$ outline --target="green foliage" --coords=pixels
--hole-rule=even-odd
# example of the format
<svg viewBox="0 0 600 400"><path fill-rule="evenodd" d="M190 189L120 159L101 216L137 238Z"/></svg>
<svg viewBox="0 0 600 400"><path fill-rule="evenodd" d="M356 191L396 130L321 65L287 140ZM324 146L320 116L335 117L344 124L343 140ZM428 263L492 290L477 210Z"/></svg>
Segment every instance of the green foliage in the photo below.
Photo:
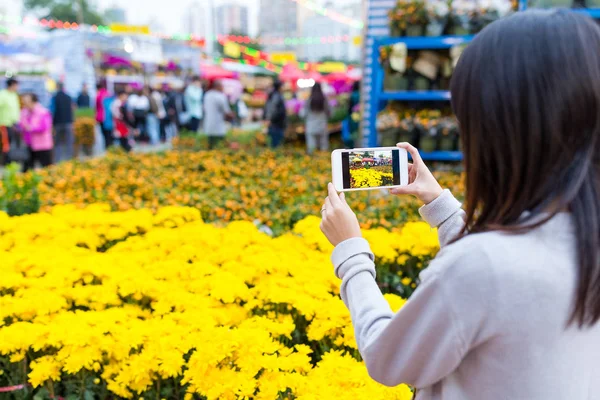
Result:
<svg viewBox="0 0 600 400"><path fill-rule="evenodd" d="M5 168L3 172L0 188L0 211L4 211L11 216L15 216L38 212L41 204L38 188L41 178L36 173L24 174L20 174L20 164L12 163Z"/></svg>
<svg viewBox="0 0 600 400"><path fill-rule="evenodd" d="M86 117L89 118L95 118L95 110L92 108L77 108L75 111L75 117L78 118Z"/></svg>
<svg viewBox="0 0 600 400"><path fill-rule="evenodd" d="M43 17L58 20L72 22L78 22L78 11L81 4L83 7L83 22L92 25L104 25L104 20L100 13L96 10L94 5L88 0L24 0L23 4L26 11L30 11L41 12Z"/></svg>
<svg viewBox="0 0 600 400"><path fill-rule="evenodd" d="M341 122L348 117L348 111L347 106L348 105L344 104L340 106L335 108L334 108L329 118L329 123L339 123Z"/></svg>

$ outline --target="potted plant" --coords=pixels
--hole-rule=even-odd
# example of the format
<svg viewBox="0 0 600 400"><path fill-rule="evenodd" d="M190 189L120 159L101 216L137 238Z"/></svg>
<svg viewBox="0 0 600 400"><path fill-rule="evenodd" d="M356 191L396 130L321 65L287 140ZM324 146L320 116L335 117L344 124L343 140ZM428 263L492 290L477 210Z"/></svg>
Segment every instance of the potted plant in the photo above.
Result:
<svg viewBox="0 0 600 400"><path fill-rule="evenodd" d="M413 119L414 112L410 111L405 111L400 121L399 129L398 142L407 142L415 144L415 127Z"/></svg>
<svg viewBox="0 0 600 400"><path fill-rule="evenodd" d="M427 152L431 152L436 150L437 146L438 125L441 114L440 110L422 110L417 113L414 120L418 131L420 135L420 150Z"/></svg>
<svg viewBox="0 0 600 400"><path fill-rule="evenodd" d="M428 16L424 0L398 0L395 6L389 11L390 29L391 36L422 36L428 21Z"/></svg>
<svg viewBox="0 0 600 400"><path fill-rule="evenodd" d="M378 114L376 122L376 127L380 137L380 141L382 146L387 147L395 146L398 141L398 136L400 124L399 116L397 112L389 108L387 108Z"/></svg>
<svg viewBox="0 0 600 400"><path fill-rule="evenodd" d="M408 90L409 86L409 82L405 74L410 61L407 55L406 45L401 43L391 46L380 46L380 62L384 70L384 76L383 87L385 91L397 91Z"/></svg>
<svg viewBox="0 0 600 400"><path fill-rule="evenodd" d="M474 3L463 0L456 0L451 2L449 14L448 29L450 35L467 35L471 33L471 18L474 12Z"/></svg>
<svg viewBox="0 0 600 400"><path fill-rule="evenodd" d="M73 127L75 139L75 156L78 156L80 149L82 149L85 156L93 156L93 147L95 143L95 126L96 124L94 119L89 117L80 117L75 120Z"/></svg>
<svg viewBox="0 0 600 400"><path fill-rule="evenodd" d="M439 127L439 141L438 146L439 150L448 151L454 151L458 150L458 145L457 141L458 137L458 126L455 117L444 117L440 120Z"/></svg>
<svg viewBox="0 0 600 400"><path fill-rule="evenodd" d="M442 35L446 27L448 21L449 9L447 2L438 0L430 1L426 5L427 18L428 22L426 29L426 36L431 36L433 37Z"/></svg>
<svg viewBox="0 0 600 400"><path fill-rule="evenodd" d="M471 20L471 33L478 33L489 24L511 12L512 8L512 4L510 2L503 0L480 0L475 7Z"/></svg>

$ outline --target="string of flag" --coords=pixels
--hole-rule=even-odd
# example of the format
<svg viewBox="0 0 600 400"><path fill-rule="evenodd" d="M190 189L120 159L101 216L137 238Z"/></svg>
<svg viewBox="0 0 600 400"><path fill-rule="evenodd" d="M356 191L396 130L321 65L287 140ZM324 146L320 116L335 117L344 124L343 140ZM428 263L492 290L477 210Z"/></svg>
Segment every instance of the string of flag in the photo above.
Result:
<svg viewBox="0 0 600 400"><path fill-rule="evenodd" d="M323 45L343 42L356 41L356 38L346 34L344 35L312 36L288 37L275 37L271 36L262 38L255 38L245 35L221 35L209 37L208 40L225 40L243 44L278 45ZM146 26L138 26L113 24L109 26L105 25L84 25L92 32L96 32L104 34L134 34L149 35L165 39L185 41L191 41L200 44L206 43L207 39L206 37L182 33L172 34L153 32ZM25 17L25 18L6 16L0 14L0 22L7 24L14 24L28 26L36 26L51 29L78 30L82 28L78 23L44 18L40 19L32 17ZM0 33L11 34L11 29L5 25L1 25Z"/></svg>

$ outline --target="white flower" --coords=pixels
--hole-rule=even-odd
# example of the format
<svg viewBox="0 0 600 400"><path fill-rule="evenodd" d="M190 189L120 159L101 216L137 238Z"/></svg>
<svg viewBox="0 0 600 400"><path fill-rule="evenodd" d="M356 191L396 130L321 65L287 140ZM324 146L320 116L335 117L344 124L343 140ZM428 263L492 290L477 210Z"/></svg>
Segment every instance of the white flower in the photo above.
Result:
<svg viewBox="0 0 600 400"><path fill-rule="evenodd" d="M435 0L437 1L432 1L427 3L427 9L429 13L438 17L443 17L447 16L449 12L449 8L446 2Z"/></svg>

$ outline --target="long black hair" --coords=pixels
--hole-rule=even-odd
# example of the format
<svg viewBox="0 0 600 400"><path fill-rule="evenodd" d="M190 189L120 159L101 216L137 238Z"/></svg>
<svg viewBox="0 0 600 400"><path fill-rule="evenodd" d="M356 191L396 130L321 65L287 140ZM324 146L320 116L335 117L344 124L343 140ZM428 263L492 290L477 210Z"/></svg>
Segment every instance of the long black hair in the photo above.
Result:
<svg viewBox="0 0 600 400"><path fill-rule="evenodd" d="M482 31L465 50L459 61L451 83L452 104L460 124L462 145L465 153L467 220L464 234L493 230L524 232L541 225L558 213L567 210L571 213L577 242L578 279L572 314L569 321L581 327L593 325L600 320L600 53L593 49L600 49L600 29L590 17L565 10L544 11L534 10L520 13L492 24Z"/></svg>
<svg viewBox="0 0 600 400"><path fill-rule="evenodd" d="M316 112L321 112L325 111L326 106L325 102L327 101L324 95L321 84L317 82L312 88L311 92L309 105L311 111Z"/></svg>

